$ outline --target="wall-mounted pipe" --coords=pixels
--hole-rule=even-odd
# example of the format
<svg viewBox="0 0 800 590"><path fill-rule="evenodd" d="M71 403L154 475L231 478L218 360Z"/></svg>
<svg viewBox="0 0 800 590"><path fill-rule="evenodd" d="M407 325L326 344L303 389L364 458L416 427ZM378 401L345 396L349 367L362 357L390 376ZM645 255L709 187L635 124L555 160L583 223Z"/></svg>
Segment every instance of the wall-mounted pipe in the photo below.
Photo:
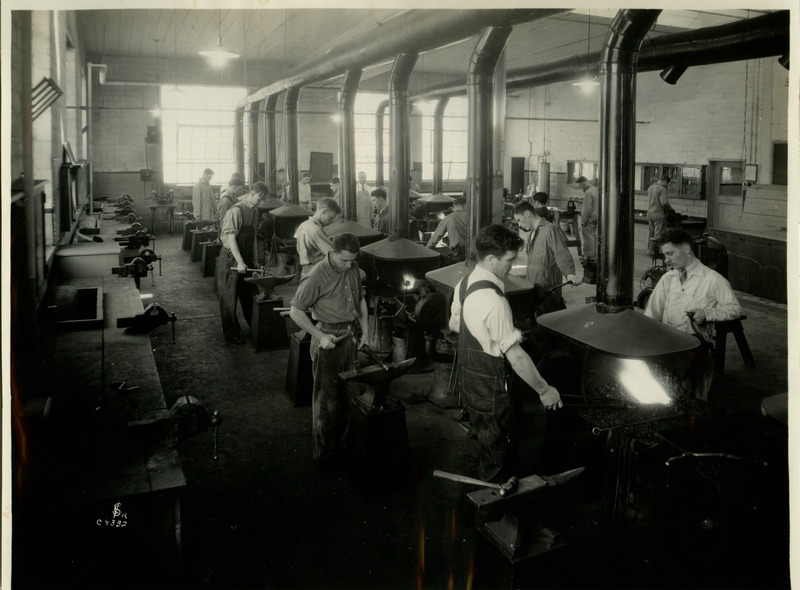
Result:
<svg viewBox="0 0 800 590"><path fill-rule="evenodd" d="M389 227L389 239L408 238L409 216L408 212L409 190L410 156L408 82L418 57L416 53L402 53L396 57L389 80L390 110L390 140L392 148L390 155Z"/></svg>
<svg viewBox="0 0 800 590"><path fill-rule="evenodd" d="M249 139L248 144L249 150L248 154L249 170L249 184L251 185L258 180L259 142L259 137L258 120L259 116L258 107L259 103L252 103L248 105L249 111Z"/></svg>
<svg viewBox="0 0 800 590"><path fill-rule="evenodd" d="M297 106L299 99L300 91L300 87L293 87L286 90L284 101L284 107L286 127L286 164L287 180L289 184L289 195L287 200L287 204L299 204L298 193L299 187L298 174L299 176L298 163L298 129Z"/></svg>
<svg viewBox="0 0 800 590"><path fill-rule="evenodd" d="M234 164L235 170L241 174L244 174L244 114L245 108L237 108L235 112L234 139Z"/></svg>
<svg viewBox="0 0 800 590"><path fill-rule="evenodd" d="M344 220L357 221L356 192L355 163L355 134L354 105L362 73L362 70L351 70L345 73L338 101L340 118L339 145L339 173L341 193L342 216Z"/></svg>
<svg viewBox="0 0 800 590"><path fill-rule="evenodd" d="M389 99L380 102L376 110L375 141L376 149L376 186L385 186L384 171L384 125L385 111L389 104Z"/></svg>
<svg viewBox="0 0 800 590"><path fill-rule="evenodd" d="M266 180L271 195L276 195L276 164L277 160L276 143L275 113L278 100L280 95L276 94L269 97L265 100L265 115L264 119L266 148L265 158Z"/></svg>
<svg viewBox="0 0 800 590"><path fill-rule="evenodd" d="M434 110L433 119L433 171L432 194L442 193L443 189L443 122L444 114L450 97L443 97L438 100Z"/></svg>
<svg viewBox="0 0 800 590"><path fill-rule="evenodd" d="M291 87L304 86L329 79L349 70L355 70L390 62L398 54L404 52L421 53L474 36L487 26L515 25L560 14L569 11L562 9L518 9L496 10L477 9L473 10L415 10L405 11L358 33L349 41L288 71L283 78L251 94L240 102L240 106L263 99Z"/></svg>
<svg viewBox="0 0 800 590"><path fill-rule="evenodd" d="M467 187L468 217L466 255L467 265L471 264L471 256L474 240L481 228L491 223L492 213L493 137L493 83L495 66L500 55L512 30L510 26L486 28L480 36L471 56L467 78L468 110L468 170Z"/></svg>

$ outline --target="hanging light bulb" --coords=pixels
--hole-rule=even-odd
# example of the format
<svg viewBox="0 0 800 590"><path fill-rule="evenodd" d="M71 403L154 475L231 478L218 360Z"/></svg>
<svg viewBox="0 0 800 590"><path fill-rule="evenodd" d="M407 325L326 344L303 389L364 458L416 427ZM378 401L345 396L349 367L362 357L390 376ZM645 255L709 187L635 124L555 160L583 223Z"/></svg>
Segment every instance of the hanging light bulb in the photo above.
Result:
<svg viewBox="0 0 800 590"><path fill-rule="evenodd" d="M200 51L199 54L209 59L209 63L215 67L223 67L230 59L234 59L240 57L239 54L225 48L222 43L221 34L221 18L220 11L218 11L218 40L217 45L209 49Z"/></svg>
<svg viewBox="0 0 800 590"><path fill-rule="evenodd" d="M575 86L580 88L583 92L587 93L600 84L597 76L591 76L590 71L590 65L589 61L590 57L590 46L591 16L591 12L589 11L587 35L587 54L586 73L584 77L572 83Z"/></svg>

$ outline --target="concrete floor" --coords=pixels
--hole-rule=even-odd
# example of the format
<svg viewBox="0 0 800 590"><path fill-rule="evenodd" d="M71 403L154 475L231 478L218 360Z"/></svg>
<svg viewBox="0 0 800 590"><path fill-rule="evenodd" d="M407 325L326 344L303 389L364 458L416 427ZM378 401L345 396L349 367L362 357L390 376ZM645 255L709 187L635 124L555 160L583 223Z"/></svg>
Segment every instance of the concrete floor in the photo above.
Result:
<svg viewBox="0 0 800 590"><path fill-rule="evenodd" d="M735 449L744 455L758 450L779 464L764 481L746 483L749 496L774 498L772 508L740 520L749 542L734 551L709 524L705 534L694 529L678 530L661 560L658 533L639 521L632 531L607 527L602 519L605 439L578 428L544 440L547 459L530 472L548 475L576 466L594 465L562 493L544 495L542 505L568 541L568 546L514 567L476 530L474 514L462 495L477 489L431 476L436 469L459 473L465 430L455 418L458 410L440 408L424 399L434 374L408 375L394 382L392 392L405 403L412 476L401 482L380 478L380 465L357 463L337 469L320 469L311 458L310 407L293 407L283 392L288 350L254 352L250 345L236 346L223 340L212 278L201 278L198 263L191 263L177 236L158 235L154 249L163 256L163 275L142 281L142 294L177 315L175 345L167 325L151 332L152 345L168 408L186 393L197 398L208 411L219 410L218 458L215 462L213 429L191 435L178 446L188 484L182 506L183 561L166 568L152 568L146 563L104 563L122 575L106 578L99 574L95 587L202 588L643 588L788 588L783 520L788 490L784 483L785 428L760 417L760 399L787 390L787 306L737 293L748 317L744 327L759 369L746 369L733 340L728 345L725 374L715 379L709 401L724 428L714 430L715 435L756 441ZM592 285L564 289L568 305L581 304L595 293ZM574 426L565 414L549 419L547 431ZM634 276L638 277L649 265L644 256L636 256ZM63 579L51 586L20 583L18 587L77 587ZM659 513L656 500L640 510L640 516ZM683 543L704 549L695 554L674 549ZM288 306L293 286L277 288ZM541 411L527 407L532 422L541 424ZM738 554L757 557L766 574ZM641 538L651 539L654 550L642 552ZM652 496L673 503L681 496ZM542 445L541 435L528 444Z"/></svg>

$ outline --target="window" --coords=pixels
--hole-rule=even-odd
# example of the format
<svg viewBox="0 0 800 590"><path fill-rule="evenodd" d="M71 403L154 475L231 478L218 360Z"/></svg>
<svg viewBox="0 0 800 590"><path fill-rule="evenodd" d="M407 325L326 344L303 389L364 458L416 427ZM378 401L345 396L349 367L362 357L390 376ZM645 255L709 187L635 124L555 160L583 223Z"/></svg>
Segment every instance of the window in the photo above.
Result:
<svg viewBox="0 0 800 590"><path fill-rule="evenodd" d="M227 179L235 171L234 156L234 121L235 105L248 94L246 88L213 86L174 86L161 88L161 108L164 183L193 184L206 168L214 169L216 178Z"/></svg>
<svg viewBox="0 0 800 590"><path fill-rule="evenodd" d="M597 186L598 182L598 166L597 162L591 161L577 161L567 160L567 184L574 184L578 178L582 176L586 177L593 186Z"/></svg>
<svg viewBox="0 0 800 590"><path fill-rule="evenodd" d="M662 175L670 176L670 182L667 188L669 198L683 198L702 199L705 195L705 184L706 166L698 165L654 164L647 163L636 166L639 182L637 190L645 193L650 186L658 181Z"/></svg>
<svg viewBox="0 0 800 590"><path fill-rule="evenodd" d="M374 182L377 175L376 162L376 144L375 139L376 117L378 105L388 97L384 94L380 93L359 92L356 97L354 108L355 148L356 172L362 171L366 172L368 179ZM385 182L389 177L389 111L387 106L384 118L383 141L383 175Z"/></svg>
<svg viewBox="0 0 800 590"><path fill-rule="evenodd" d="M460 183L466 180L468 172L468 102L466 98L460 97L450 98L443 117L442 176L442 181L456 181ZM422 144L423 156L422 179L431 180L433 176L433 135L435 102L421 102L415 104L415 108L419 108L423 114L422 126L423 140Z"/></svg>

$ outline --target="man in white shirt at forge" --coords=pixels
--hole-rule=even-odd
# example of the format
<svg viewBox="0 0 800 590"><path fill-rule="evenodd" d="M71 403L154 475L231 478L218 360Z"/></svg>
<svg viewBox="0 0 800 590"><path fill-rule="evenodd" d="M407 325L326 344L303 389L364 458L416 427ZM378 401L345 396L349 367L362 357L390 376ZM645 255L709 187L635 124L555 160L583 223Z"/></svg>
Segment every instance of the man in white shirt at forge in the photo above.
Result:
<svg viewBox="0 0 800 590"><path fill-rule="evenodd" d="M680 387L685 393L694 398L706 401L712 380L714 364L711 348L713 341L713 327L715 322L735 319L742 315L742 310L727 280L718 273L702 264L693 252L691 235L680 229L671 229L665 233L660 242L666 265L673 267L658 282L647 302L645 315L688 334L694 334L696 329L706 346L701 346L690 365Z"/></svg>

